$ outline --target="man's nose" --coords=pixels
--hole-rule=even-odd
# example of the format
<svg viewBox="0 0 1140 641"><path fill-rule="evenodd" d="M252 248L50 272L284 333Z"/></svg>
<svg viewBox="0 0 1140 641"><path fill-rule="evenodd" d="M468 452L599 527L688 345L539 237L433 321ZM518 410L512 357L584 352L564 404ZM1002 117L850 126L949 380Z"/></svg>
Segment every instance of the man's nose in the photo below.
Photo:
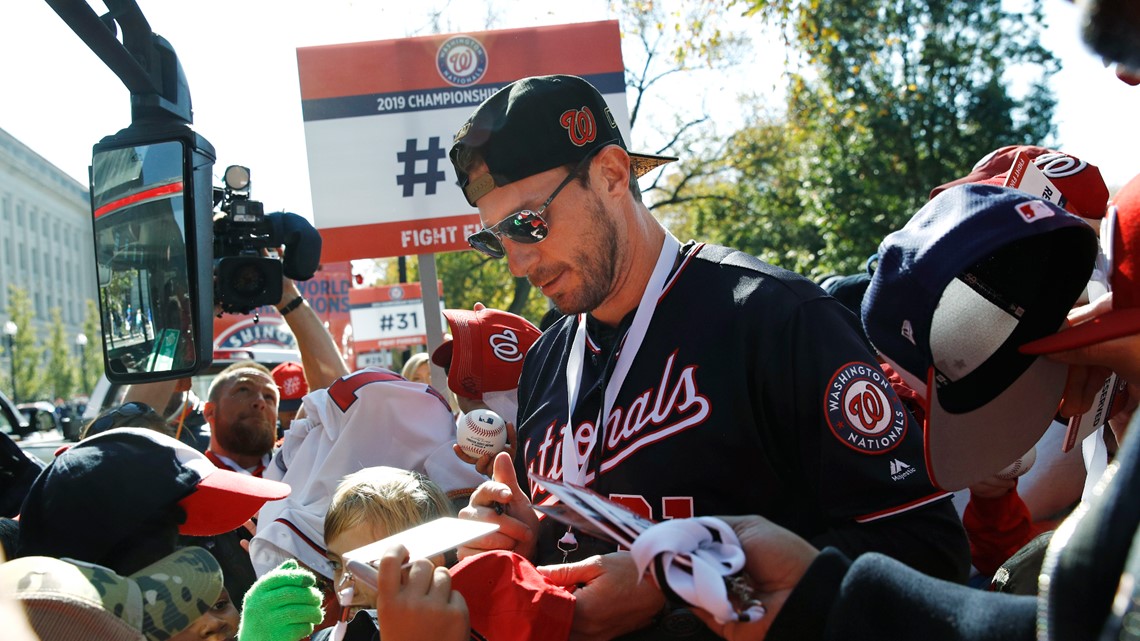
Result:
<svg viewBox="0 0 1140 641"><path fill-rule="evenodd" d="M217 639L222 640L227 639L236 631L226 619L210 615L206 615L203 622L201 629L203 639Z"/></svg>
<svg viewBox="0 0 1140 641"><path fill-rule="evenodd" d="M506 256L509 270L514 277L527 277L529 273L537 261L539 253L538 248L533 244L518 243L510 240L503 240L502 243L506 252Z"/></svg>

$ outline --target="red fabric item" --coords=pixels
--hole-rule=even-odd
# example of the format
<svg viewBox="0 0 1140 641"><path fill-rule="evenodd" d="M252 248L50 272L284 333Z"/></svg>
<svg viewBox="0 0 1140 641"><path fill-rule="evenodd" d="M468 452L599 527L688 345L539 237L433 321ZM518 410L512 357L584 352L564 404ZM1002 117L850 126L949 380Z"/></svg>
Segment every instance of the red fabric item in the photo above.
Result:
<svg viewBox="0 0 1140 641"><path fill-rule="evenodd" d="M302 365L296 362L283 362L270 371L279 391L279 411L298 411L302 398L308 393L309 389Z"/></svg>
<svg viewBox="0 0 1140 641"><path fill-rule="evenodd" d="M540 330L523 317L504 311L488 308L477 302L473 311L453 309L443 310L454 339L442 343L433 353L431 361L448 372L448 386L455 394L474 400L482 400L484 393L510 390L517 387L525 354L541 334Z"/></svg>
<svg viewBox="0 0 1140 641"><path fill-rule="evenodd" d="M1078 216L1100 220L1105 214L1109 193L1099 169L1095 166L1066 153L1037 146L1007 146L992 151L976 163L969 175L934 188L929 194L931 199L950 187L961 184L976 183L1003 185L1018 153L1024 152L1057 188L1066 199L1065 209Z"/></svg>
<svg viewBox="0 0 1140 641"><path fill-rule="evenodd" d="M878 363L886 375L893 390L921 426L925 429L926 410L923 405L925 399L908 386L898 373L888 363Z"/></svg>
<svg viewBox="0 0 1140 641"><path fill-rule="evenodd" d="M569 591L551 583L525 558L511 552L497 550L476 555L465 559L451 569L452 588L462 594L468 607L473 638L480 638L489 641L566 641L569 636L576 598Z"/></svg>
<svg viewBox="0 0 1140 641"><path fill-rule="evenodd" d="M997 498L984 498L972 495L963 515L963 521L970 543L972 563L982 574L993 575L1002 564L1039 534L1053 528L1048 524L1034 524L1027 507L1017 492L1015 486L1012 490Z"/></svg>
<svg viewBox="0 0 1140 641"><path fill-rule="evenodd" d="M1112 225L1110 234L1111 246L1102 241L1111 261L1112 310L1088 321L1023 345L1021 351L1027 354L1044 354L1078 348L1133 334L1140 330L1140 174L1121 188L1114 197L1105 225Z"/></svg>

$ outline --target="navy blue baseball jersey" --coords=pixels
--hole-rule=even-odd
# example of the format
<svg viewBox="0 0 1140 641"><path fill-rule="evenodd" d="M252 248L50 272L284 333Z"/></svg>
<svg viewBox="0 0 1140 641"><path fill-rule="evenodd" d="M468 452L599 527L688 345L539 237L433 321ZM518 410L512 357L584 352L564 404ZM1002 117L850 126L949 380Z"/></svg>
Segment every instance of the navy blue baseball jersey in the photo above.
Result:
<svg viewBox="0 0 1140 641"><path fill-rule="evenodd" d="M924 462L922 428L905 409L865 344L856 317L807 279L724 247L691 243L683 247L630 370L585 465L585 485L654 520L718 514L760 514L811 540L833 529L886 518L948 497L931 485ZM519 386L517 473L524 484L527 471L562 479L562 432L568 416L566 372L578 320L568 316L549 329L527 353ZM605 385L633 312L615 329L589 319L583 371L573 419L577 441L583 441L597 421ZM566 528L548 517L542 519L537 562L560 563L564 556L555 544ZM614 551L611 545L577 533L578 547L568 560ZM555 499L532 481L528 487L534 504L550 504ZM884 539L882 548L889 553L892 542Z"/></svg>

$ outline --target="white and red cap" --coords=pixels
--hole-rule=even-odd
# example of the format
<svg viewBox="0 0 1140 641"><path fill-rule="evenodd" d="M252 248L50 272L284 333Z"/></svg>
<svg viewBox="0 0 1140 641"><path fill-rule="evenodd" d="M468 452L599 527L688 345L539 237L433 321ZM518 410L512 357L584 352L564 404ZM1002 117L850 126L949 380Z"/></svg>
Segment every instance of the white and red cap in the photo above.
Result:
<svg viewBox="0 0 1140 641"><path fill-rule="evenodd" d="M998 148L978 161L967 176L936 187L930 192L930 199L951 187L963 184L978 183L1003 186L1018 155L1022 152L1059 189L1064 199L1064 209L1082 218L1099 219L1104 217L1109 196L1109 192L1098 167L1067 153L1038 146L1018 145Z"/></svg>

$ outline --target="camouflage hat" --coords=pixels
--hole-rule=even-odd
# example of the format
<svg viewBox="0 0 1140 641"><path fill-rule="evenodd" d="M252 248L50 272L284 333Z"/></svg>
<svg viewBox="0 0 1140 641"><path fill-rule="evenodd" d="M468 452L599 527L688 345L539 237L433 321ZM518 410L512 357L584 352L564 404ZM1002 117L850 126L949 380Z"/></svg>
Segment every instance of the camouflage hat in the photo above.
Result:
<svg viewBox="0 0 1140 641"><path fill-rule="evenodd" d="M0 565L0 593L23 603L32 627L42 641L86 641L92 639L111 641L165 641L188 627L216 602L222 591L222 573L217 561L204 548L186 547L178 550L126 578L104 567L77 561L35 556L18 558Z"/></svg>

